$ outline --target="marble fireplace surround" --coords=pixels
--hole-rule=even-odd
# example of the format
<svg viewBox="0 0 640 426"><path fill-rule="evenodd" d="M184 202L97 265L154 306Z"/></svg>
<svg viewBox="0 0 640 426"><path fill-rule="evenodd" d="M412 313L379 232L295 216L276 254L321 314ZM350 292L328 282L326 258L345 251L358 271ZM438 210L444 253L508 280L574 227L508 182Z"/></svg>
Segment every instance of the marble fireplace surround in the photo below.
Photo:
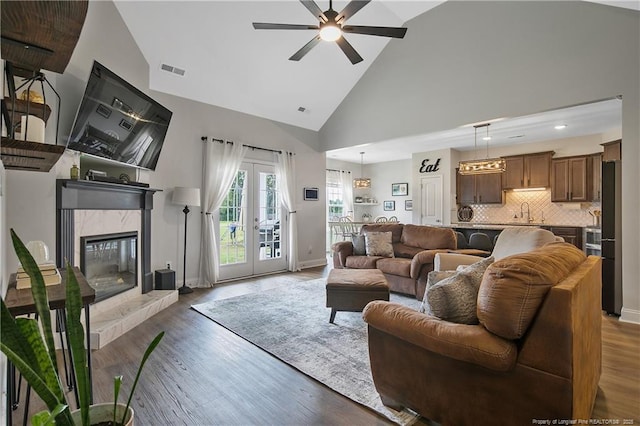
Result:
<svg viewBox="0 0 640 426"><path fill-rule="evenodd" d="M63 267L64 259L71 259L75 262L79 262L79 236L92 234L131 231L139 231L140 251L138 255L139 263L141 293L145 294L153 290L153 275L151 269L151 211L153 207L153 195L157 190L148 188L100 182L64 179L58 179L56 183L56 221L57 225L56 236L56 262L59 267Z"/></svg>
<svg viewBox="0 0 640 426"><path fill-rule="evenodd" d="M151 269L151 211L153 207L153 195L157 190L148 188L102 182L59 179L56 183L56 261L58 266L62 266L64 259L70 259L79 265L80 236L136 231L138 235L138 286L92 305L90 314L91 320L91 349L99 349L178 300L178 290L153 290L153 275Z"/></svg>

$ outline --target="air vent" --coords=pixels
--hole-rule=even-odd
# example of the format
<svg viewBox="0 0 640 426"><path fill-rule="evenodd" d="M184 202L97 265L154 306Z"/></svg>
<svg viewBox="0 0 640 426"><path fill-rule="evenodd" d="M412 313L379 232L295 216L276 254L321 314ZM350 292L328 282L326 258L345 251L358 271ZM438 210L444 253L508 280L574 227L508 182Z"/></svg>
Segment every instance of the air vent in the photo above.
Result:
<svg viewBox="0 0 640 426"><path fill-rule="evenodd" d="M160 68L161 70L176 74L180 76L184 76L186 70L176 67L166 64L161 64Z"/></svg>
<svg viewBox="0 0 640 426"><path fill-rule="evenodd" d="M520 134L522 135L518 135L507 137L510 139L521 138L525 136L524 134Z"/></svg>
<svg viewBox="0 0 640 426"><path fill-rule="evenodd" d="M305 112L306 110L306 108L301 106L298 108L299 113L300 112Z"/></svg>

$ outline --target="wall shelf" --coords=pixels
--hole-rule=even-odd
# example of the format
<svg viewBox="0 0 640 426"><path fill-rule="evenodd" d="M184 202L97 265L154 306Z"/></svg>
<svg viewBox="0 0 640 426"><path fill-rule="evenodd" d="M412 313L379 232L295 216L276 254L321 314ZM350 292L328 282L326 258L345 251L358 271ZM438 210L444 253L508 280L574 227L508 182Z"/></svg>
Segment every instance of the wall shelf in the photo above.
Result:
<svg viewBox="0 0 640 426"><path fill-rule="evenodd" d="M376 206L380 204L378 203L367 203L363 202L361 203L354 203L355 206Z"/></svg>
<svg viewBox="0 0 640 426"><path fill-rule="evenodd" d="M4 166L7 170L20 170L44 172L49 172L59 159L67 147L60 145L55 145L35 142L23 141L2 137L2 143L0 148L2 161Z"/></svg>

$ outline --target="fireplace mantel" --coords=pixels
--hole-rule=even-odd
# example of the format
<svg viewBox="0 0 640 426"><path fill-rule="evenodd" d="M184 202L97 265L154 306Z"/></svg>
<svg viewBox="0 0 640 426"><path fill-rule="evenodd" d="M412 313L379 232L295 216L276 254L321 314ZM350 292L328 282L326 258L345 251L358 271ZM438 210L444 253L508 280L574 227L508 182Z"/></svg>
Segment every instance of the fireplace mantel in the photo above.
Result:
<svg viewBox="0 0 640 426"><path fill-rule="evenodd" d="M58 179L56 183L56 217L57 229L56 234L57 256L56 262L59 267L63 267L64 259L73 259L74 251L74 223L73 216L74 210L141 210L141 276L142 294L153 290L153 275L151 271L151 211L153 207L153 194L161 190L129 185L90 181L63 179Z"/></svg>

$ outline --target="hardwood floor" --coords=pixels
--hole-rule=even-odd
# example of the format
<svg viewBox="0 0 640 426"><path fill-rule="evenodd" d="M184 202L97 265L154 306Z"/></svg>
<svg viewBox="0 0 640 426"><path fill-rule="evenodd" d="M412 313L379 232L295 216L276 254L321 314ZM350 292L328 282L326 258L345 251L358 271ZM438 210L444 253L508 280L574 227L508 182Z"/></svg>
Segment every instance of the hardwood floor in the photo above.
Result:
<svg viewBox="0 0 640 426"><path fill-rule="evenodd" d="M147 363L133 402L137 425L247 425L252 424L305 425L377 425L390 424L386 419L327 388L191 309L192 304L226 298L326 276L329 267L244 280L219 286L213 289L197 289L191 294L181 295L178 302L93 354L94 386L94 401L99 402L112 401L112 376L123 374L125 382L122 391L126 395L132 383L141 354L148 343L158 332L165 330L165 337ZM638 425L640 420L640 326L621 322L605 316L603 320L603 372L592 418L600 419L631 419ZM14 425L22 424L21 408L14 412ZM31 402L31 413L43 408L40 404Z"/></svg>

